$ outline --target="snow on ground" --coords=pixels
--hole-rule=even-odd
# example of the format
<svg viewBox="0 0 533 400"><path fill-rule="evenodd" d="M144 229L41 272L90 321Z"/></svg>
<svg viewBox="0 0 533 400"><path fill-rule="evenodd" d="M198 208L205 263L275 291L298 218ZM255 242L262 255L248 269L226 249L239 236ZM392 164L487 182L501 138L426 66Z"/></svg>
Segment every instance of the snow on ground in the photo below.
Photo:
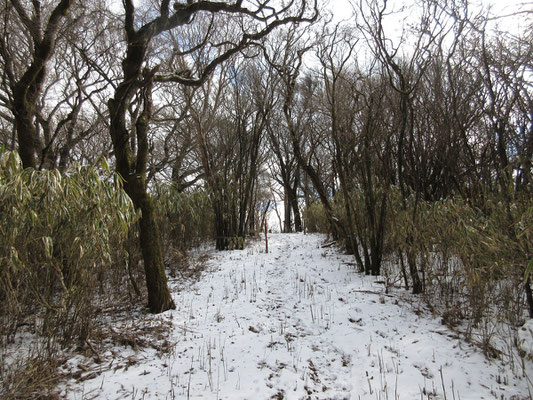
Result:
<svg viewBox="0 0 533 400"><path fill-rule="evenodd" d="M518 334L518 346L523 353L525 357L533 360L533 319L530 319L519 329Z"/></svg>
<svg viewBox="0 0 533 400"><path fill-rule="evenodd" d="M403 302L404 290L385 295L383 286L373 278L356 273L350 263L353 258L337 254L336 249L321 249L322 235L277 234L270 237L268 255L264 251L264 242L254 244L242 251L214 253L201 280L185 288L171 282L177 309L163 314L161 318L171 321L174 327L168 340L176 345L171 353L162 355L153 350L134 351L123 347L121 356L126 362L115 361L115 367L105 369L94 378L78 383L72 379L64 389L69 399L336 399L528 399L528 378L512 374L509 367L485 358L477 348L464 342L419 307ZM532 377L533 363L524 365Z"/></svg>

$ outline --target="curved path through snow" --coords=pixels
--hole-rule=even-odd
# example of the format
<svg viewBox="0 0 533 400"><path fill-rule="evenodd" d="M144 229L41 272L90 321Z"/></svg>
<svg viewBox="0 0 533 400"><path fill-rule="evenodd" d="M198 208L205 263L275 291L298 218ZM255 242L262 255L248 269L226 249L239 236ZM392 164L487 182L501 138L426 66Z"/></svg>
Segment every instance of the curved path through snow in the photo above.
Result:
<svg viewBox="0 0 533 400"><path fill-rule="evenodd" d="M475 348L461 341L436 320L432 319L411 296L411 305L400 299L407 294L401 290L386 296L383 286L372 277L365 277L353 270L352 257L340 255L336 249L321 249L322 235L276 234L270 236L270 253L264 254L264 241L241 251L214 253L200 281L185 288L174 285L172 290L178 308L161 316L173 324L172 336L167 339L176 344L172 353L160 356L153 349L136 354L136 362L126 368L105 371L95 378L69 387L68 397L74 399L104 398L109 399L356 399L527 399L527 378L515 378L509 368L488 360Z"/></svg>

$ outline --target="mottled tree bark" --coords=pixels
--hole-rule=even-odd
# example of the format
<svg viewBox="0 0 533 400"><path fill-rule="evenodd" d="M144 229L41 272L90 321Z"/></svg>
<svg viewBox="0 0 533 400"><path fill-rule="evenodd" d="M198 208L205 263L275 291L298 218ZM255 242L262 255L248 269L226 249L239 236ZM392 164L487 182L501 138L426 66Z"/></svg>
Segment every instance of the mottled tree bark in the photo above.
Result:
<svg viewBox="0 0 533 400"><path fill-rule="evenodd" d="M155 218L155 212L152 200L146 189L146 172L149 149L147 135L152 113L152 103L151 94L154 75L155 71L141 70L150 36L144 37L133 30L132 26L127 26L128 46L126 58L123 62L124 78L117 88L113 99L109 100L110 122L110 134L112 139L116 163L117 171L124 180L124 188L137 210L141 212L139 224L140 232L140 245L143 257L148 295L148 306L151 312L156 313L162 312L175 307L167 285L158 227ZM126 117L131 100L136 93L140 93L142 97L143 109L135 122L135 132L137 136L137 151L135 155L131 145L130 135L132 128L127 126Z"/></svg>
<svg viewBox="0 0 533 400"><path fill-rule="evenodd" d="M10 0L22 22L28 30L34 44L34 50L30 64L20 79L13 86L13 112L18 141L19 152L24 168L36 168L39 164L40 154L44 146L36 128L36 113L35 106L41 93L43 83L46 77L46 72L47 65L54 52L60 22L67 14L75 0L62 0L53 10L46 26L42 32L40 28L42 23L41 18L40 4L34 3L34 15L30 18L18 0Z"/></svg>

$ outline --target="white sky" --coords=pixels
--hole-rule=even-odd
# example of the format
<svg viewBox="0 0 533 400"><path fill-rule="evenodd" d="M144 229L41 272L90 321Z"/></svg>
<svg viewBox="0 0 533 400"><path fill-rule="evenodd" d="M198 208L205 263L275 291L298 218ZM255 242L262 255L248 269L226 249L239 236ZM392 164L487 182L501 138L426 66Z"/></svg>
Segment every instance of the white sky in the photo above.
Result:
<svg viewBox="0 0 533 400"><path fill-rule="evenodd" d="M515 34L526 28L529 23L530 27L533 23L533 1L529 0L471 0L470 3L472 10L481 7L485 9L490 9L490 13L492 17L501 17L496 20L500 28L507 30ZM350 20L353 12L353 8L349 0L329 0L329 9L333 12L335 20ZM413 4L416 0L389 0L388 9L397 9L408 4ZM517 12L530 10L530 14L512 15Z"/></svg>

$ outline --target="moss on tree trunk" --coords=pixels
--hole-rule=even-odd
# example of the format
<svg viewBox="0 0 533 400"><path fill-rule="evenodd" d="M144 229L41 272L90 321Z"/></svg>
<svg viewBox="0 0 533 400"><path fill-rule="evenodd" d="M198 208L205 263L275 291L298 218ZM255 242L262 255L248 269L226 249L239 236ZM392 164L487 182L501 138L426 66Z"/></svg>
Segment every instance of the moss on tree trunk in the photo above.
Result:
<svg viewBox="0 0 533 400"><path fill-rule="evenodd" d="M147 191L146 182L146 173L149 149L147 136L152 113L152 100L151 95L153 80L153 72L148 70L141 73L141 69L147 44L142 42L138 43L134 41L129 45L127 56L123 63L124 73L124 80L117 88L114 99L110 100L108 104L110 112L110 131L115 155L117 170L124 180L124 189L132 201L136 209L142 211L139 223L140 231L140 245L143 258L148 296L148 306L151 312L159 313L175 307L167 283L161 247L159 231L155 217L155 209L151 198ZM131 99L137 93L142 97L143 110L133 125L127 127L126 118ZM133 132L137 136L137 151L135 155L130 142ZM142 75L143 80L141 85L140 80Z"/></svg>
<svg viewBox="0 0 533 400"><path fill-rule="evenodd" d="M147 192L142 177L132 177L125 184L125 190L132 200L136 208L141 211L141 217L139 223L140 245L144 263L144 268L148 293L148 306L151 312L156 313L175 308L167 283L160 241L159 229L155 217L155 209L151 198Z"/></svg>

